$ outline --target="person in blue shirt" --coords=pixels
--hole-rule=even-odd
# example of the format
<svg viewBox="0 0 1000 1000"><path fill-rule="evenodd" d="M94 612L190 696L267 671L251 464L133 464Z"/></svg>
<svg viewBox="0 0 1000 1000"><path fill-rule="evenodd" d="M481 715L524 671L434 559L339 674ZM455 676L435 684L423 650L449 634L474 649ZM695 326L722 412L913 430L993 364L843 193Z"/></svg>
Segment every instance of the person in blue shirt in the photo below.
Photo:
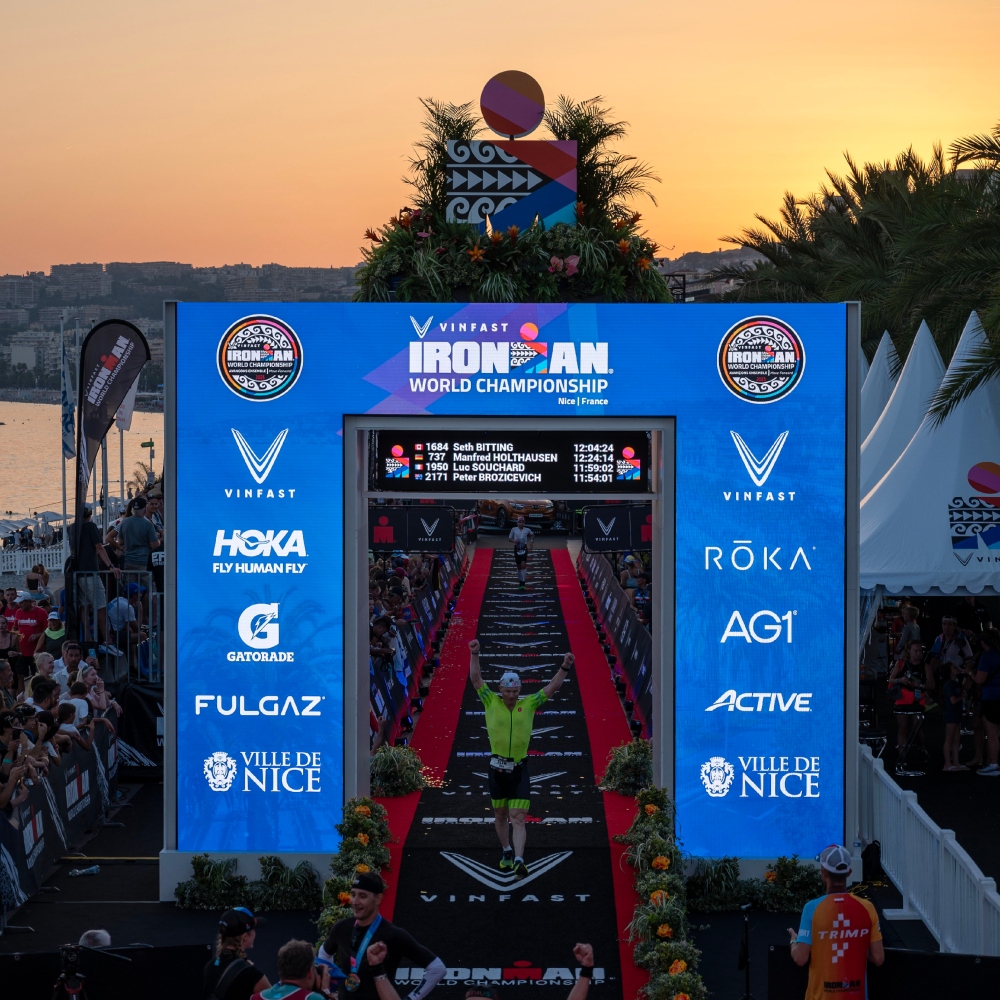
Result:
<svg viewBox="0 0 1000 1000"><path fill-rule="evenodd" d="M974 680L981 688L981 704L983 724L986 731L986 752L987 762L977 773L989 777L1000 777L1000 765L997 760L1000 755L1000 632L992 628L983 631L981 639L984 650L979 659L978 668Z"/></svg>

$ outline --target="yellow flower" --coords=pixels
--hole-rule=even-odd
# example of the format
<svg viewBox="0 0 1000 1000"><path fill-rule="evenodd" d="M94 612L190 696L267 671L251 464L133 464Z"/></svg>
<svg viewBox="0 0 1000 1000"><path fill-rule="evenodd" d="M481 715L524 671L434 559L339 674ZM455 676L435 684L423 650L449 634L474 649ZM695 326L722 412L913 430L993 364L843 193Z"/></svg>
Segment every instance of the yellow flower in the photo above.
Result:
<svg viewBox="0 0 1000 1000"><path fill-rule="evenodd" d="M645 812L647 816L652 816L656 814L660 809L654 804L647 804L645 807Z"/></svg>
<svg viewBox="0 0 1000 1000"><path fill-rule="evenodd" d="M650 902L656 906L662 906L670 899L669 894L663 890L655 890L650 897Z"/></svg>
<svg viewBox="0 0 1000 1000"><path fill-rule="evenodd" d="M681 959L676 959L671 965L668 971L670 975L675 976L685 972L687 968L687 962Z"/></svg>
<svg viewBox="0 0 1000 1000"><path fill-rule="evenodd" d="M666 871L669 868L670 862L668 858L661 855L654 858L651 863L651 867L656 870Z"/></svg>
<svg viewBox="0 0 1000 1000"><path fill-rule="evenodd" d="M629 240L624 238L618 242L617 246L621 253L625 254L629 251L631 245Z"/></svg>
<svg viewBox="0 0 1000 1000"><path fill-rule="evenodd" d="M356 866L356 871L359 873L366 873L371 871L371 867L367 865L362 863Z"/></svg>
<svg viewBox="0 0 1000 1000"><path fill-rule="evenodd" d="M485 256L485 252L477 243L474 247L466 251L472 261L477 262L481 260Z"/></svg>
<svg viewBox="0 0 1000 1000"><path fill-rule="evenodd" d="M366 817L370 817L371 813L371 809L366 806L363 805L355 807L354 812L355 815L361 815Z"/></svg>
<svg viewBox="0 0 1000 1000"><path fill-rule="evenodd" d="M338 894L338 901L342 906L346 906L350 904L351 900L350 893L343 891Z"/></svg>
<svg viewBox="0 0 1000 1000"><path fill-rule="evenodd" d="M362 833L357 834L357 840L363 845L368 845L369 841L369 835Z"/></svg>
<svg viewBox="0 0 1000 1000"><path fill-rule="evenodd" d="M649 270L651 265L651 260L647 257L640 257L637 262L639 269L644 270Z"/></svg>
<svg viewBox="0 0 1000 1000"><path fill-rule="evenodd" d="M767 870L765 873L765 879L769 882L774 882L777 878L777 873L772 870Z"/></svg>
<svg viewBox="0 0 1000 1000"><path fill-rule="evenodd" d="M663 939L668 939L673 937L673 929L666 923L659 925L656 932L657 936Z"/></svg>

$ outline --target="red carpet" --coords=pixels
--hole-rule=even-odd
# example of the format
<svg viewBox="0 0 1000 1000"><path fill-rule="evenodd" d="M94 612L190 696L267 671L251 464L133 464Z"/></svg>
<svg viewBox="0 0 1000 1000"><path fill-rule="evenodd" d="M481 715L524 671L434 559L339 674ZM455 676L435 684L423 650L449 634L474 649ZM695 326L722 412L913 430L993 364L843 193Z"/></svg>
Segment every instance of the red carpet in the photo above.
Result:
<svg viewBox="0 0 1000 1000"><path fill-rule="evenodd" d="M432 782L442 780L451 752L469 669L468 643L476 636L478 617L485 592L493 554L492 549L477 549L453 613L449 630L440 652L440 666L435 670L430 696L426 699L410 744L420 756ZM422 794L415 792L403 797L377 799L388 811L388 821L394 840L389 846L391 858L386 891L381 911L388 920L392 919L404 845Z"/></svg>
<svg viewBox="0 0 1000 1000"><path fill-rule="evenodd" d="M632 737L611 677L607 661L592 621L569 553L564 550L553 550L552 557L563 615L576 663L578 681L585 714L596 781L602 777L610 751ZM603 792L604 808L611 853L617 926L619 935L623 990L626 998L635 997L640 987L648 981L648 974L633 964L631 948L625 939L625 929L630 921L638 898L634 890L632 869L624 861L625 846L615 842L612 837L626 832L635 816L635 800L613 792Z"/></svg>

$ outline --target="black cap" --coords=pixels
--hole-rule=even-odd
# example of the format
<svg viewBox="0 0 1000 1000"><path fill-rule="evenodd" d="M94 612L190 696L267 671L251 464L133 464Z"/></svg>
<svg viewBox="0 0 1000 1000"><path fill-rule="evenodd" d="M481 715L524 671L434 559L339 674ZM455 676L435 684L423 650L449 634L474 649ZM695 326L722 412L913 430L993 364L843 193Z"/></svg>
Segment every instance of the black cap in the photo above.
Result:
<svg viewBox="0 0 1000 1000"><path fill-rule="evenodd" d="M352 888L363 890L377 894L384 893L386 887L380 875L376 872L367 872L363 873L356 873L352 882Z"/></svg>
<svg viewBox="0 0 1000 1000"><path fill-rule="evenodd" d="M220 932L224 937L236 937L260 927L265 924L264 918L255 916L250 910L243 906L228 910L222 914L218 924Z"/></svg>

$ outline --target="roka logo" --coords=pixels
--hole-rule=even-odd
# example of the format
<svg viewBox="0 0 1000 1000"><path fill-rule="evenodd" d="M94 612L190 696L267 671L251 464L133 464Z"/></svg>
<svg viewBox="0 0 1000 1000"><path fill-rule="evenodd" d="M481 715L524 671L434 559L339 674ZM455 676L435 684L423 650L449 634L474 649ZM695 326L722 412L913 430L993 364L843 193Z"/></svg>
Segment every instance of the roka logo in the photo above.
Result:
<svg viewBox="0 0 1000 1000"><path fill-rule="evenodd" d="M278 645L280 628L277 620L279 605L276 603L252 604L241 613L238 623L238 634L244 644L254 649L269 649Z"/></svg>
<svg viewBox="0 0 1000 1000"><path fill-rule="evenodd" d="M247 467L255 481L261 486L268 477L282 448L288 433L288 428L281 430L262 456L258 456L238 430L231 428L235 441Z"/></svg>
<svg viewBox="0 0 1000 1000"><path fill-rule="evenodd" d="M597 517L598 524L602 531L603 535L607 536L611 534L617 517L612 517L610 521L607 524Z"/></svg>
<svg viewBox="0 0 1000 1000"><path fill-rule="evenodd" d="M781 433L765 454L762 459L758 459L740 435L731 429L730 433L745 468L756 486L761 487L765 484L774 468L789 434L787 430Z"/></svg>
<svg viewBox="0 0 1000 1000"><path fill-rule="evenodd" d="M700 775L705 790L710 797L726 797L735 777L735 768L722 756L713 756L701 766Z"/></svg>
<svg viewBox="0 0 1000 1000"><path fill-rule="evenodd" d="M216 751L204 761L204 774L211 790L215 792L228 792L237 773L237 762L223 751Z"/></svg>

